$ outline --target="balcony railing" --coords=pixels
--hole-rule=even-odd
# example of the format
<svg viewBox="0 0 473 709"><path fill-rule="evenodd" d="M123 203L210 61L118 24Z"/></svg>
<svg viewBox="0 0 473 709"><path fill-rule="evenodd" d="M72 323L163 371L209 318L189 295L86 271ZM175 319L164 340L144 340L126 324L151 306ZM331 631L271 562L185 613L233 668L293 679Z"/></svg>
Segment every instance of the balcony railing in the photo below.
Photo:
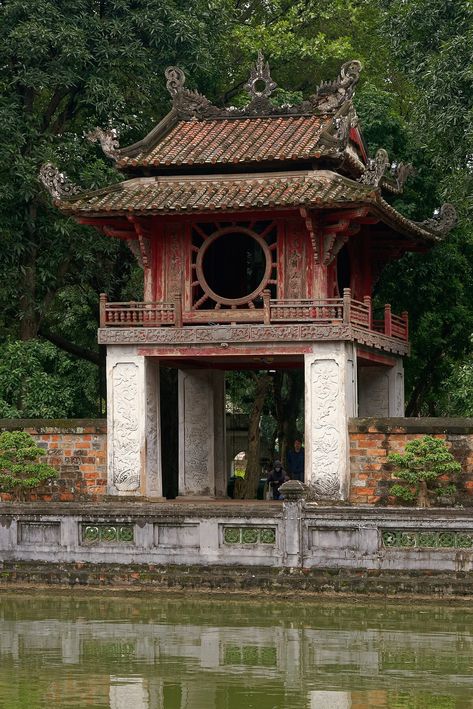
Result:
<svg viewBox="0 0 473 709"><path fill-rule="evenodd" d="M355 327L373 331L404 342L408 342L408 314L404 311L400 317L392 314L390 305L385 305L384 319L373 319L371 298L367 295L361 302L352 298L350 289L344 289L343 298L309 299L271 299L268 291L263 292L263 307L242 309L183 310L180 297L173 303L151 302L134 302L108 303L106 295L102 294L100 298L100 327L152 327L169 326L182 327L186 325L225 323L259 323L270 324L293 323L350 324Z"/></svg>

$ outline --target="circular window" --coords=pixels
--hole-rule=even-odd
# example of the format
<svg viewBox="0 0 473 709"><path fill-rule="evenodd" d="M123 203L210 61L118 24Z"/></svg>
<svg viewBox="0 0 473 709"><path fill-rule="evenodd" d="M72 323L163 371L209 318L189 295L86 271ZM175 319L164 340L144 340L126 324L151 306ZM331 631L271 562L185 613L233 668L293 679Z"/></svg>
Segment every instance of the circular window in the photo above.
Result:
<svg viewBox="0 0 473 709"><path fill-rule="evenodd" d="M227 305L239 305L247 303L259 296L266 286L270 277L272 265L271 260L271 254L267 244L259 235L246 228L233 226L221 229L210 236L201 247L197 256L196 267L197 276L202 288L215 302Z"/></svg>

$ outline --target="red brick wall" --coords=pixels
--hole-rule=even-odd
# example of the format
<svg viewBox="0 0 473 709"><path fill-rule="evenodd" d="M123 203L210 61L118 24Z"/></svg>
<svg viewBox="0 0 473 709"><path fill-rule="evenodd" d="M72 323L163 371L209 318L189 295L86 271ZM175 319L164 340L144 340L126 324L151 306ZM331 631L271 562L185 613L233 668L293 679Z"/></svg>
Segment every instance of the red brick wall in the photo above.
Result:
<svg viewBox="0 0 473 709"><path fill-rule="evenodd" d="M21 430L31 435L39 447L44 448L45 454L40 460L58 469L59 477L50 485L45 485L29 493L26 499L32 501L36 500L51 501L74 501L99 498L106 494L107 473L106 420L0 420L0 432L6 431ZM0 493L0 500L11 500L11 495Z"/></svg>
<svg viewBox="0 0 473 709"><path fill-rule="evenodd" d="M391 477L391 471L387 463L387 454L394 452L403 452L407 442L425 435L431 435L446 441L451 451L462 466L462 473L459 479L459 490L473 496L473 419L397 418L372 419L352 419L349 425L351 481L350 502L354 504L374 504L379 502L386 493L388 487L386 483Z"/></svg>

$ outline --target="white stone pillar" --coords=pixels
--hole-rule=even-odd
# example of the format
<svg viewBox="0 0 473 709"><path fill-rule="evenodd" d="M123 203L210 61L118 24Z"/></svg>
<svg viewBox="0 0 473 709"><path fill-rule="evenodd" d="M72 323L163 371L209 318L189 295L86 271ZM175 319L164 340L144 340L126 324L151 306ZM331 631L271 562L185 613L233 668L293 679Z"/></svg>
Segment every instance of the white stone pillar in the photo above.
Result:
<svg viewBox="0 0 473 709"><path fill-rule="evenodd" d="M358 376L359 400L359 409L358 416L363 417L404 417L404 376L402 359L400 357L394 366L360 366Z"/></svg>
<svg viewBox="0 0 473 709"><path fill-rule="evenodd" d="M136 347L115 345L107 347L107 422L108 470L108 493L112 495L126 495L160 497L162 493L160 426L159 395L159 367L152 359L137 355Z"/></svg>
<svg viewBox="0 0 473 709"><path fill-rule="evenodd" d="M179 496L212 496L225 494L226 479L225 412L225 399L224 372L217 370L187 370L179 370Z"/></svg>
<svg viewBox="0 0 473 709"><path fill-rule="evenodd" d="M349 457L348 418L355 416L357 406L356 379L356 353L352 343L340 342L314 343L312 353L305 355L305 479L320 497L335 499L346 499L348 495L350 474Z"/></svg>

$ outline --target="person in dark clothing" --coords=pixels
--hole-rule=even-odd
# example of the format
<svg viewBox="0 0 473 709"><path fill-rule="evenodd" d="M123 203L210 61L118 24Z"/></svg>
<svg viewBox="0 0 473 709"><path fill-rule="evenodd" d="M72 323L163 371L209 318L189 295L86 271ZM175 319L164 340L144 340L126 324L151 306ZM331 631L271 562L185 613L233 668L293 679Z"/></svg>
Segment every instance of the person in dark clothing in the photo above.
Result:
<svg viewBox="0 0 473 709"><path fill-rule="evenodd" d="M273 499L277 500L282 498L279 491L280 486L289 479L289 478L282 466L281 461L275 460L273 468L268 475L267 481L270 486L272 491Z"/></svg>
<svg viewBox="0 0 473 709"><path fill-rule="evenodd" d="M288 472L291 479L304 482L304 450L302 446L302 441L299 439L295 439L293 450L289 450L287 454L287 462Z"/></svg>

